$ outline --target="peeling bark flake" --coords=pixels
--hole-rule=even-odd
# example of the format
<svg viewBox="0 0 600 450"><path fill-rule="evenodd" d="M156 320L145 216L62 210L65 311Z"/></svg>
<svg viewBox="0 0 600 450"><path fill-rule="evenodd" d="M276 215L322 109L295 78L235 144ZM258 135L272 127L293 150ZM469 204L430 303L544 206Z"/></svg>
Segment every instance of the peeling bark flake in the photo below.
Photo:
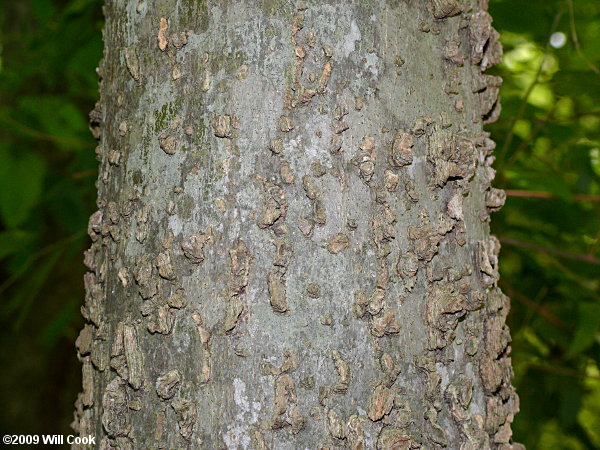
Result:
<svg viewBox="0 0 600 450"><path fill-rule="evenodd" d="M347 235L343 233L336 233L328 238L326 243L326 247L329 252L333 254L338 254L348 248L350 244L350 241Z"/></svg>
<svg viewBox="0 0 600 450"><path fill-rule="evenodd" d="M282 275L276 270L269 272L268 279L268 290L270 299L270 303L272 307L275 312L283 313L288 310L286 290Z"/></svg>
<svg viewBox="0 0 600 450"><path fill-rule="evenodd" d="M156 384L156 392L159 397L163 400L168 400L174 397L178 391L182 381L181 376L178 370L172 370L157 378Z"/></svg>
<svg viewBox="0 0 600 450"><path fill-rule="evenodd" d="M212 229L210 228L205 232L192 235L185 239L181 243L181 248L184 253L184 256L194 264L201 264L204 260L205 256L203 251L205 245L212 239Z"/></svg>
<svg viewBox="0 0 600 450"><path fill-rule="evenodd" d="M164 52L166 50L168 43L168 39L166 35L166 32L169 26L168 21L166 18L161 18L160 21L158 36L158 45L160 50Z"/></svg>

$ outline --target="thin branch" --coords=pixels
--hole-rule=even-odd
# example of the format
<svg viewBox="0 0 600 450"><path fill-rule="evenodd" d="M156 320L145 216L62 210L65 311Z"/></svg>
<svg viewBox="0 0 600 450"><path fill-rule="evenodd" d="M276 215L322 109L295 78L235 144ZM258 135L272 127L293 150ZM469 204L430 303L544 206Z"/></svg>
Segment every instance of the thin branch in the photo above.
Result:
<svg viewBox="0 0 600 450"><path fill-rule="evenodd" d="M535 198L547 199L551 199L558 198L555 194L539 191L515 190L505 190L507 197ZM596 202L600 201L600 196L588 195L581 194L577 194L572 197L574 200Z"/></svg>
<svg viewBox="0 0 600 450"><path fill-rule="evenodd" d="M584 373L570 368L562 367L553 365L553 366L527 361L522 361L521 364L537 369L545 371L551 373L573 377L578 378L585 378L600 379L600 375L590 374Z"/></svg>
<svg viewBox="0 0 600 450"><path fill-rule="evenodd" d="M59 136L47 134L31 128L9 117L0 117L0 121L10 125L27 135L36 139L53 142L60 144L67 144L76 145L89 148L94 148L95 146L93 143L79 139Z"/></svg>
<svg viewBox="0 0 600 450"><path fill-rule="evenodd" d="M599 75L600 75L600 70L595 65L591 63L583 53L581 49L576 30L574 17L573 4L572 0L566 0L569 6L570 24L571 33L572 37L575 47L577 53L580 57L592 71Z"/></svg>
<svg viewBox="0 0 600 450"><path fill-rule="evenodd" d="M591 246L590 250L587 254L591 255L595 254L597 247L600 241L600 230L599 230L596 235L596 237L594 241Z"/></svg>
<svg viewBox="0 0 600 450"><path fill-rule="evenodd" d="M573 114L568 117L560 119L555 118L550 122L553 123L568 123L575 119L578 119L583 117L588 116L600 115L600 110L591 110L593 111L588 111L580 112L576 114Z"/></svg>
<svg viewBox="0 0 600 450"><path fill-rule="evenodd" d="M523 140L511 156L508 161L504 166L504 172L510 169L517 160L522 151L526 149L533 141L547 122L551 119L556 107L556 102L555 102L544 118L538 121L535 128L531 132L527 138L528 139Z"/></svg>
<svg viewBox="0 0 600 450"><path fill-rule="evenodd" d="M95 169L88 169L90 170L81 171L73 173L71 176L74 179L78 179L85 178L91 176L97 176L99 170Z"/></svg>
<svg viewBox="0 0 600 450"><path fill-rule="evenodd" d="M538 245L526 242L516 240L509 238L503 237L499 237L500 242L510 245L531 249L541 253L552 254L563 257L582 261L593 264L600 264L600 259L594 257L590 255L585 255L572 253L550 248L538 246Z"/></svg>
<svg viewBox="0 0 600 450"><path fill-rule="evenodd" d="M587 116L595 116L600 115L600 110L592 110L590 111L585 111L574 114L572 114L567 117L557 118L555 117L550 119L549 122L559 124L572 122L573 120L581 118ZM505 123L510 122L509 118L500 117L496 123Z"/></svg>
<svg viewBox="0 0 600 450"><path fill-rule="evenodd" d="M543 56L535 75L534 79L523 96L521 103L517 112L510 122L509 126L509 130L503 145L498 155L498 162L500 166L498 170L500 172L507 152L514 136L514 132L517 121L521 119L526 109L529 97L534 88L539 83L539 78L543 70L543 67L549 52L550 45L548 40L545 47ZM557 28L563 13L562 7L555 16L549 35L551 35Z"/></svg>
<svg viewBox="0 0 600 450"><path fill-rule="evenodd" d="M523 294L514 290L513 288L501 279L499 283L501 287L510 297L515 299L519 301L531 309L534 310L544 317L547 321L560 328L564 327L564 323L544 306L540 305Z"/></svg>
<svg viewBox="0 0 600 450"><path fill-rule="evenodd" d="M0 295L4 293L10 286L16 282L35 261L51 252L53 250L69 244L70 243L84 236L85 232L82 231L71 235L63 239L54 242L48 245L29 257L13 275L0 284Z"/></svg>

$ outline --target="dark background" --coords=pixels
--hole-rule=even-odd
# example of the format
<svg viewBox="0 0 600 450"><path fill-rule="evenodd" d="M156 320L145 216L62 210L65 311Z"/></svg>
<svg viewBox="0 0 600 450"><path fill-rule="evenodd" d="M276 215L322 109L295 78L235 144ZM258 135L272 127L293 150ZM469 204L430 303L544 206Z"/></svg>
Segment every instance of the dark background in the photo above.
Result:
<svg viewBox="0 0 600 450"><path fill-rule="evenodd" d="M513 426L516 440L533 449L573 449L600 448L600 131L600 2L596 0L490 0L490 10L505 49L504 63L490 71L505 78L501 92L503 109L499 122L488 127L497 143L496 186L508 190L506 206L493 217L492 229L503 243L500 262L502 289L513 298L509 322L513 337L514 382L521 399L521 410ZM73 404L81 382L81 370L73 344L83 324L79 309L84 296L82 252L90 245L86 233L88 216L95 210L97 167L94 151L95 143L87 127L87 116L98 96L96 67L102 54L102 2L98 0L0 0L0 369L0 433L5 434L70 434Z"/></svg>

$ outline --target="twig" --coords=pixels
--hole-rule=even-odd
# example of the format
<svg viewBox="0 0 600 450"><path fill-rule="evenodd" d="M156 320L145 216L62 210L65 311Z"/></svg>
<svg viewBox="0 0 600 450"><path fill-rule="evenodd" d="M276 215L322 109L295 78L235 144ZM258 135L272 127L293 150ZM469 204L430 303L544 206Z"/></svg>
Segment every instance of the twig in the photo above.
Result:
<svg viewBox="0 0 600 450"><path fill-rule="evenodd" d="M558 198L556 195L551 193L538 191L514 190L505 190L507 197L535 198L548 199ZM579 194L575 194L572 198L579 201L587 201L596 202L600 201L600 196L589 195Z"/></svg>
<svg viewBox="0 0 600 450"><path fill-rule="evenodd" d="M9 117L0 117L0 121L10 125L19 130L23 133L31 137L41 140L59 143L76 145L91 148L96 147L93 143L79 139L52 135L33 129Z"/></svg>
<svg viewBox="0 0 600 450"><path fill-rule="evenodd" d="M544 64L548 55L550 45L548 40L545 47L543 56L535 75L534 79L523 96L521 103L517 112L511 120L509 126L509 131L502 147L497 157L499 165L498 170L503 177L501 169L504 164L503 162L514 135L515 124L522 118L530 95L536 85L538 84L539 78L542 72ZM561 17L563 13L562 8L556 14L549 34L551 35L557 28Z"/></svg>
<svg viewBox="0 0 600 450"><path fill-rule="evenodd" d="M561 375L564 375L577 378L585 378L600 379L600 375L591 374L583 373L573 369L557 366L553 366L527 361L523 361L520 363L529 366L533 368Z"/></svg>
<svg viewBox="0 0 600 450"><path fill-rule="evenodd" d="M30 256L13 275L3 282L0 286L0 295L7 290L10 286L16 282L23 273L38 259L46 255L54 249L68 244L84 236L85 232L82 231L71 235L65 238L52 243Z"/></svg>
<svg viewBox="0 0 600 450"><path fill-rule="evenodd" d="M570 20L570 26L572 38L576 49L577 53L583 61L587 64L589 68L597 74L600 75L600 70L586 58L581 49L576 31L575 22L574 17L573 4L572 0L568 0Z"/></svg>
<svg viewBox="0 0 600 450"><path fill-rule="evenodd" d="M534 310L544 317L549 322L556 326L561 328L564 327L564 323L547 309L544 306L540 305L523 294L514 290L506 282L501 279L499 283L502 289L502 290L506 291L509 296L519 301L524 304L529 308Z"/></svg>
<svg viewBox="0 0 600 450"><path fill-rule="evenodd" d="M521 152L527 148L538 134L546 123L550 120L554 112L556 107L556 103L555 102L544 118L538 121L535 128L531 132L527 138L521 142L515 151L511 156L508 161L504 166L504 171L509 170L516 161Z"/></svg>
<svg viewBox="0 0 600 450"><path fill-rule="evenodd" d="M596 237L594 241L591 246L590 250L587 254L591 255L595 254L597 247L600 241L600 230L599 230L596 235Z"/></svg>
<svg viewBox="0 0 600 450"><path fill-rule="evenodd" d="M544 247L539 246L535 244L524 242L504 237L499 237L500 242L510 245L527 248L543 253L552 254L563 257L582 261L593 264L600 264L600 259L594 257L590 255L585 255L572 253L550 248Z"/></svg>
<svg viewBox="0 0 600 450"><path fill-rule="evenodd" d="M91 176L95 176L99 173L97 169L88 169L90 170L81 171L73 173L71 176L74 179L78 179L85 178Z"/></svg>
<svg viewBox="0 0 600 450"><path fill-rule="evenodd" d="M573 114L568 117L560 119L556 119L556 118L551 122L553 123L568 123L570 122L574 119L578 119L582 117L593 115L600 115L600 110L590 110L592 111L587 111L576 113L578 114Z"/></svg>

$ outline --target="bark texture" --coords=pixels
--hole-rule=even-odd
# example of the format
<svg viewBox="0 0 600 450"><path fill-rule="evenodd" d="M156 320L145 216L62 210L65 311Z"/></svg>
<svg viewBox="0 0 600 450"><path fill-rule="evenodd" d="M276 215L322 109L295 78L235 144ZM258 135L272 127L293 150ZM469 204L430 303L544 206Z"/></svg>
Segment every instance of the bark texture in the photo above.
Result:
<svg viewBox="0 0 600 450"><path fill-rule="evenodd" d="M489 212L502 207L504 192L491 188L493 143L481 127L498 116L498 78L482 74L502 56L485 0L329 0L292 3L286 0L110 0L105 4L105 55L99 69L102 98L90 117L100 163L98 211L90 218L91 249L85 254L87 297L82 311L88 322L76 342L83 365L83 391L76 403L75 431L97 436L101 448L312 449L512 448L510 425L519 403L511 383L510 338L505 322L510 302L497 287L498 240L489 235Z"/></svg>

